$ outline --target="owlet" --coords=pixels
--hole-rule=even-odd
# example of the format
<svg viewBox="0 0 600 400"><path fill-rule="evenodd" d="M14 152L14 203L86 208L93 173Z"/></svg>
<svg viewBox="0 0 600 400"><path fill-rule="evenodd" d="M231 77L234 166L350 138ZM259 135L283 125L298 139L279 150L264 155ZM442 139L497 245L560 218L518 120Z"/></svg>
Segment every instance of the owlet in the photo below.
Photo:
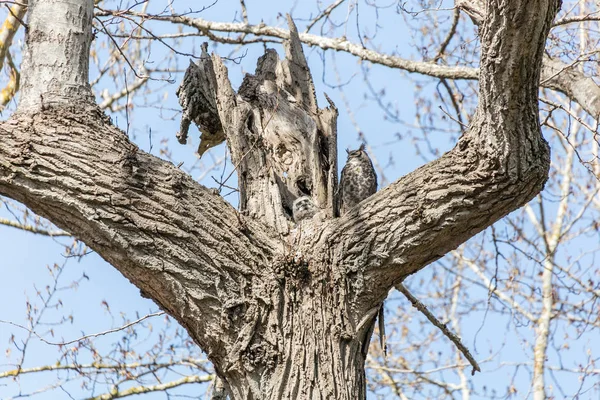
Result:
<svg viewBox="0 0 600 400"><path fill-rule="evenodd" d="M304 196L296 199L293 203L293 217L295 222L297 223L304 219L308 219L313 217L319 210L315 205L312 200L309 196Z"/></svg>

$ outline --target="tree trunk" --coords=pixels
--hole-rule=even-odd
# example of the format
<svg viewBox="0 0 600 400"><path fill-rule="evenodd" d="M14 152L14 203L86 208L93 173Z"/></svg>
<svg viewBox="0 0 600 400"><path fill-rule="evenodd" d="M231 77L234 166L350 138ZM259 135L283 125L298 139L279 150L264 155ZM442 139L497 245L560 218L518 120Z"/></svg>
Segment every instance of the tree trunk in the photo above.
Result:
<svg viewBox="0 0 600 400"><path fill-rule="evenodd" d="M76 100L92 105L94 100L89 85L89 52L92 38L90 32L93 13L93 1L80 1L71 3L61 0L31 0L25 53L23 57L22 74L20 98L18 111L32 113L45 106L75 104Z"/></svg>
<svg viewBox="0 0 600 400"><path fill-rule="evenodd" d="M377 308L360 321L353 320L344 294L324 277L312 274L307 265L290 263L281 265L284 269L278 279L279 283L273 290L264 307L258 307L244 314L253 320L240 335L233 349L229 351L228 360L218 364L219 373L225 379L233 399L259 398L264 399L310 399L314 398L351 399L365 398L365 381L364 362Z"/></svg>
<svg viewBox="0 0 600 400"><path fill-rule="evenodd" d="M399 180L364 201L341 218L337 218L336 107L318 109L311 77L292 21L283 62L271 49L259 60L255 75L248 75L237 93L230 87L226 69L218 56L204 53L200 64L191 66L178 93L185 111L179 138L184 142L190 122L196 122L202 130L203 150L226 139L238 173L241 195L240 212L169 163L141 151L92 104L87 79L87 60L91 35L92 0L32 0L26 52L22 71L24 82L18 112L0 127L0 194L14 198L85 242L184 326L213 363L232 399L365 398L364 360L377 309L392 287L534 197L543 187L549 168L549 149L541 134L538 121L537 94L545 40L560 0L489 1L481 30L480 104L471 125L453 150ZM299 196L310 199L319 212L313 217L294 222L292 207Z"/></svg>

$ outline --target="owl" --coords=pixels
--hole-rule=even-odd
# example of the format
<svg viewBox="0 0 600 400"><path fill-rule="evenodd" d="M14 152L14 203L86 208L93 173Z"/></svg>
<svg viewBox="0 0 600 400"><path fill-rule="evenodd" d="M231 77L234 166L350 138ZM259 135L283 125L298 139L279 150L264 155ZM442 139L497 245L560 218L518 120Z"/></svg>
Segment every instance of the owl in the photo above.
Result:
<svg viewBox="0 0 600 400"><path fill-rule="evenodd" d="M292 208L294 221L297 223L304 219L312 218L315 214L319 211L310 197L306 196L298 197L293 203L293 207Z"/></svg>
<svg viewBox="0 0 600 400"><path fill-rule="evenodd" d="M376 192L377 188L377 176L371 160L365 150L364 143L359 149L351 151L347 150L348 155L347 164L342 168L340 183L340 211L341 215L346 214L349 210L362 201Z"/></svg>

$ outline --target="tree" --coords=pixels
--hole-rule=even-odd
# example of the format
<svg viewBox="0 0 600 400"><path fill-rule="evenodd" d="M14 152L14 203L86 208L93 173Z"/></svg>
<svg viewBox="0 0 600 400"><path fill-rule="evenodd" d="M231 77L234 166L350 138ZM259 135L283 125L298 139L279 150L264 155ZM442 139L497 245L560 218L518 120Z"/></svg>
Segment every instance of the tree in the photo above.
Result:
<svg viewBox="0 0 600 400"><path fill-rule="evenodd" d="M592 114L598 102L581 90L572 89L582 79L568 79L556 62L543 57L545 40L558 7L557 1L490 3L487 13L470 2L463 7L480 26L481 50L479 104L468 128L453 150L385 188L345 217L336 218L336 108L317 109L313 86L299 41L310 42L309 35L295 35L292 22L286 62L280 62L274 52L267 53L236 94L229 83L226 69L218 56L202 58L200 71L189 73L202 83L203 113L187 115L203 127L203 139L227 140L240 180L240 213L192 180L180 170L141 151L107 120L95 105L86 82L92 3L82 2L74 5L42 1L31 4L27 51L22 69L23 83L18 112L3 125L3 142L0 146L0 192L23 203L88 244L183 325L210 358L232 397L295 398L320 392L324 397L353 398L364 396L364 362L375 314L390 289L510 212L525 204L542 189L550 168L548 148L540 133L537 94L542 61L546 72L543 82L570 95ZM322 216L295 226L289 222L290 206L294 198L306 191L323 210ZM409 63L406 68L453 77L475 78L477 71ZM63 32L47 50L49 32ZM78 19L59 22L63 15L80 15ZM185 16L169 17L185 23ZM39 57L41 51L55 58ZM356 46L354 53L367 53Z"/></svg>

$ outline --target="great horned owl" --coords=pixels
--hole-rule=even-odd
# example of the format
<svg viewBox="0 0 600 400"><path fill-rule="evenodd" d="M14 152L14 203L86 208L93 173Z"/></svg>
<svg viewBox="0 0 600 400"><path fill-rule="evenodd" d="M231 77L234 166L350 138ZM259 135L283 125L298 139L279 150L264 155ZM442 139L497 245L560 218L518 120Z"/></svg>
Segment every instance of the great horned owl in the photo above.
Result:
<svg viewBox="0 0 600 400"><path fill-rule="evenodd" d="M347 150L348 155L347 164L342 168L340 183L340 210L342 216L360 202L375 193L377 189L377 176L371 160L365 150L364 143L359 149L351 151Z"/></svg>
<svg viewBox="0 0 600 400"><path fill-rule="evenodd" d="M346 164L342 170L340 182L340 213L343 215L356 205L376 192L377 188L377 176L371 160L365 150L365 146L363 143L358 150L348 151L348 158ZM379 321L380 345L386 355L386 341L383 302L376 317ZM372 322L374 327L375 321L375 317ZM363 350L366 355L366 346ZM368 347L368 339L366 345Z"/></svg>
<svg viewBox="0 0 600 400"><path fill-rule="evenodd" d="M297 223L304 219L312 218L319 210L315 205L311 197L303 196L296 199L293 203L292 209L294 221Z"/></svg>

